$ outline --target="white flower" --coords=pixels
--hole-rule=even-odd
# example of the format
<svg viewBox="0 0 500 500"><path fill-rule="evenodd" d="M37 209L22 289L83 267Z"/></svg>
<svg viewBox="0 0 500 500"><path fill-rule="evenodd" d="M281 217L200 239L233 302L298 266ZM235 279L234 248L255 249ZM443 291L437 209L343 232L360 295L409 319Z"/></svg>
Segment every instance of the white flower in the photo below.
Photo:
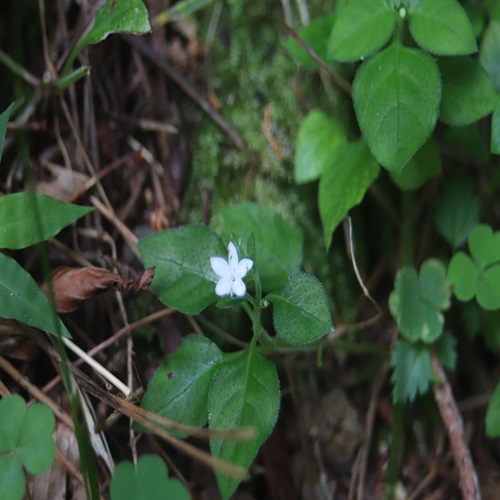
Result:
<svg viewBox="0 0 500 500"><path fill-rule="evenodd" d="M211 257L210 261L212 269L220 278L216 286L215 292L218 296L235 295L242 298L246 292L246 286L242 279L253 266L253 260L245 258L238 262L238 256L237 249L231 241L228 246L228 262L220 257Z"/></svg>

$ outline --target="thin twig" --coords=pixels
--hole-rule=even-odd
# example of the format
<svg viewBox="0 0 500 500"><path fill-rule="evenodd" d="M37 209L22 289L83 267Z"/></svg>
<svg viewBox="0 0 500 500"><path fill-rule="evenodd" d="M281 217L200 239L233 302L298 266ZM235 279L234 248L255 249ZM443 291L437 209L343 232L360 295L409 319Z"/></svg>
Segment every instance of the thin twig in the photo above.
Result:
<svg viewBox="0 0 500 500"><path fill-rule="evenodd" d="M451 388L444 370L435 351L431 352L433 373L436 380L433 384L434 397L439 409L443 423L449 438L452 455L459 474L459 486L464 500L480 500L481 496L478 479L472 458L465 438L462 419L453 396Z"/></svg>
<svg viewBox="0 0 500 500"><path fill-rule="evenodd" d="M161 57L148 45L137 37L134 36L122 35L123 38L142 55L159 68L163 72L187 94L218 124L221 129L225 131L237 147L242 151L245 147L243 141L234 127L222 117L209 102L209 101L202 96L194 86L190 83L169 64L165 59Z"/></svg>

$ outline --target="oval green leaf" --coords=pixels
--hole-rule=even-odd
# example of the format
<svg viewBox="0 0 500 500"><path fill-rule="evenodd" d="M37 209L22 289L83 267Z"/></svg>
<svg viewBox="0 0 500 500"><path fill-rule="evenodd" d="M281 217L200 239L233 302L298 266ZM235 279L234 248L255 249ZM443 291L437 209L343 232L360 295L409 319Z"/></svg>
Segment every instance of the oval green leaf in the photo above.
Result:
<svg viewBox="0 0 500 500"><path fill-rule="evenodd" d="M228 439L211 437L210 442L210 448L213 455L240 466L246 471L251 464L261 446L269 436L276 423L280 402L279 380L274 364L257 353L253 344L235 360L222 364L216 373L210 388L208 404L209 414L209 429L235 429L241 427L254 427L255 435L252 439L245 441L239 441ZM229 477L216 469L215 472L222 497L227 500L234 491L243 477Z"/></svg>
<svg viewBox="0 0 500 500"><path fill-rule="evenodd" d="M441 91L440 76L436 62L429 55L418 49L407 48L398 43L394 43L382 52L361 65L356 75L353 86L353 98L357 119L364 137L371 151L379 163L390 171L400 170L426 141L434 129L438 114Z"/></svg>
<svg viewBox="0 0 500 500"><path fill-rule="evenodd" d="M66 203L46 195L34 193L16 193L0 197L0 248L19 249L33 245L57 235L62 229L89 212L93 211L93 207L84 207Z"/></svg>
<svg viewBox="0 0 500 500"><path fill-rule="evenodd" d="M208 226L185 226L155 233L139 241L138 247L145 267L155 267L155 274L152 284L153 288L162 302L169 306L189 314L197 314L210 304L217 302L218 298L215 293L215 287L218 280L210 265L210 257L217 256L227 259L227 251L220 237Z"/></svg>
<svg viewBox="0 0 500 500"><path fill-rule="evenodd" d="M483 36L480 49L479 60L483 68L485 69L493 83L497 91L500 91L500 22L495 20L491 20Z"/></svg>
<svg viewBox="0 0 500 500"><path fill-rule="evenodd" d="M455 0L421 0L414 2L409 2L408 8L409 16L409 29L416 43L425 50L437 55L459 55L470 54L477 51L477 46L473 29L467 15L459 3Z"/></svg>
<svg viewBox="0 0 500 500"><path fill-rule="evenodd" d="M328 45L328 57L338 61L354 61L367 56L375 52L388 42L395 28L398 15L395 9L386 0L352 0L345 3L344 7L339 11L332 29Z"/></svg>
<svg viewBox="0 0 500 500"><path fill-rule="evenodd" d="M324 171L332 165L333 152L336 146L346 140L346 131L342 125L329 117L320 110L312 110L301 123L298 133L295 154L295 161L294 176L296 184L301 184L318 179Z"/></svg>
<svg viewBox="0 0 500 500"><path fill-rule="evenodd" d="M16 320L28 325L53 334L60 334L71 339L71 335L57 315L50 306L34 279L14 260L0 252L0 317Z"/></svg>
<svg viewBox="0 0 500 500"><path fill-rule="evenodd" d="M194 335L186 337L177 351L168 356L156 372L149 383L142 402L141 407L167 418L191 426L203 426L208 420L207 404L209 387L216 367L222 359L222 353L216 345L205 337ZM169 429L170 433L183 437L187 436L174 429Z"/></svg>
<svg viewBox="0 0 500 500"><path fill-rule="evenodd" d="M302 235L293 225L288 222L277 212L271 208L252 203L242 203L224 209L222 213L224 233L228 239L232 233L247 242L251 235L254 234L256 251L255 262L255 268L261 279L263 290L270 291L282 287L290 275L298 271L302 262Z"/></svg>
<svg viewBox="0 0 500 500"><path fill-rule="evenodd" d="M464 125L472 123L492 112L497 102L497 93L488 75L477 60L467 57L441 58L439 65L441 71L443 84L441 107L439 120L450 125Z"/></svg>
<svg viewBox="0 0 500 500"><path fill-rule="evenodd" d="M329 309L328 300L323 286L319 280L313 276L305 273L298 273L289 278L281 294L275 293L270 294L266 298L274 304L273 317L273 322L278 336L290 345L298 346L315 341L334 330Z"/></svg>
<svg viewBox="0 0 500 500"><path fill-rule="evenodd" d="M323 226L325 245L329 248L333 231L352 208L361 202L367 189L378 176L380 169L363 140L352 144L339 144L332 153L331 166L324 171L320 181L318 198L320 214Z"/></svg>

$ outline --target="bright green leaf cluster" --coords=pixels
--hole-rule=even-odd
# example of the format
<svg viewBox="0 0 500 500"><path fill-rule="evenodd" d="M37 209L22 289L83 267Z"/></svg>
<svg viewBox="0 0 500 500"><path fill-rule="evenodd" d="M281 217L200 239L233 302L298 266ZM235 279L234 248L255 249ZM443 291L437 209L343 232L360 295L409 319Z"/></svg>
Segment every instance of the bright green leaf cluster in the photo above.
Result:
<svg viewBox="0 0 500 500"><path fill-rule="evenodd" d="M27 408L24 400L19 396L14 394L0 400L0 498L14 500L23 498L26 486L25 476L23 468L31 474L41 474L50 468L56 455L56 446L52 436L55 426L55 418L49 407L40 403L35 403Z"/></svg>
<svg viewBox="0 0 500 500"><path fill-rule="evenodd" d="M403 267L396 276L395 287L389 298L389 308L398 325L401 335L410 342L416 342L431 343L436 341L442 334L444 322L442 311L450 307L450 292L448 282L446 278L446 269L442 263L434 259L428 259L422 265L419 273L412 267Z"/></svg>
<svg viewBox="0 0 500 500"><path fill-rule="evenodd" d="M479 305L486 310L495 310L500 308L500 230L494 233L490 226L482 224L477 226L469 235L468 242L470 256L462 252L456 253L451 260L448 269L448 278L453 288L453 292L460 301L467 301L475 297Z"/></svg>
<svg viewBox="0 0 500 500"><path fill-rule="evenodd" d="M130 499L139 500L191 500L191 495L182 483L177 479L168 477L168 470L161 458L155 455L145 455L140 457L135 467L130 461L123 461L117 466L112 478L110 488L110 494L111 500L126 500Z"/></svg>

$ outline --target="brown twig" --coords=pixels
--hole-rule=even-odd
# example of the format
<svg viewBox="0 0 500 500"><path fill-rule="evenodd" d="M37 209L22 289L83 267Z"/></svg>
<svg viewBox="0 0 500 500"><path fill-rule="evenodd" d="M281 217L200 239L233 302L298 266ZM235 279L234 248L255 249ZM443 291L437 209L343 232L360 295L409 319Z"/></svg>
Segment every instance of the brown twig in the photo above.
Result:
<svg viewBox="0 0 500 500"><path fill-rule="evenodd" d="M349 95L353 94L352 93L352 87L349 82L342 77L320 58L299 36L289 25L284 25L287 32L299 45L318 65L322 69L330 75L332 79L338 86L340 88Z"/></svg>
<svg viewBox="0 0 500 500"><path fill-rule="evenodd" d="M143 56L158 67L164 73L187 94L218 124L221 129L225 131L238 148L242 151L245 147L243 141L234 127L222 117L209 102L208 100L203 97L191 83L190 83L169 64L165 59L160 56L146 43L135 36L123 35L121 36Z"/></svg>
<svg viewBox="0 0 500 500"><path fill-rule="evenodd" d="M450 441L452 455L459 474L459 486L464 500L480 500L481 496L478 479L470 452L465 439L462 419L457 407L454 397L445 372L440 362L436 352L432 352L432 367L436 382L433 383L433 390L435 399Z"/></svg>

